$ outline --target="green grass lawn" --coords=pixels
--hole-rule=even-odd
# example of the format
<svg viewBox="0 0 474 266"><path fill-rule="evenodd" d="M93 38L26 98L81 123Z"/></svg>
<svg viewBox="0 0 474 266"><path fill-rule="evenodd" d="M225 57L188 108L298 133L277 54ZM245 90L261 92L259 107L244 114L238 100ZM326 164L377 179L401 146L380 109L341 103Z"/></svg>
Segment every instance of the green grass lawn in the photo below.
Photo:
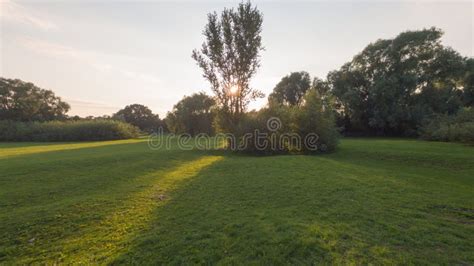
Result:
<svg viewBox="0 0 474 266"><path fill-rule="evenodd" d="M0 143L0 264L57 263L70 263L203 264L239 264L394 263L474 264L474 148L457 144L388 139L344 139L335 153L316 156L289 156L255 157L215 152L168 150L155 151L148 149L145 140L133 140L66 144L56 143Z"/></svg>

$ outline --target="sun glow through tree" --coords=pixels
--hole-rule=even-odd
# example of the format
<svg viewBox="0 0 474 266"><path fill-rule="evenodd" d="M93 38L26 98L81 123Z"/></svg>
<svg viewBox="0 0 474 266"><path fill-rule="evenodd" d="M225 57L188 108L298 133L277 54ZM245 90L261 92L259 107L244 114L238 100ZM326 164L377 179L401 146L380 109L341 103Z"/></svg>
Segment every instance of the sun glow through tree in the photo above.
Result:
<svg viewBox="0 0 474 266"><path fill-rule="evenodd" d="M230 95L234 96L238 94L239 90L239 89L237 85L232 85L234 86L231 86L229 90L230 94Z"/></svg>

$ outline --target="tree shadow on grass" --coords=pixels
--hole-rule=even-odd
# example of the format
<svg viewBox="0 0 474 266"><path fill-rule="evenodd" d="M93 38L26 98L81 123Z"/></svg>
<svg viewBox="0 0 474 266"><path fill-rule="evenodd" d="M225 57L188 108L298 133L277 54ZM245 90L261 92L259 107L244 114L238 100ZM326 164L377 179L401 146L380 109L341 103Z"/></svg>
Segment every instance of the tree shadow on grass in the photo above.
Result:
<svg viewBox="0 0 474 266"><path fill-rule="evenodd" d="M0 166L4 170L0 175L0 181L4 187L1 195L6 196L10 193L12 198L26 194L29 199L25 199L29 206L33 203L44 204L33 196L35 195L41 196L45 194L50 194L53 201L55 197L62 196L69 198L86 194L92 194L96 191L111 189L117 184L134 182L136 176L140 176L147 173L165 169L193 159L203 155L198 152L186 152L178 150L162 151L149 150L146 145L134 144L121 144L121 145L87 148L83 148L79 150L68 150L49 152L45 154L31 154L0 161Z"/></svg>
<svg viewBox="0 0 474 266"><path fill-rule="evenodd" d="M155 177L155 181L148 187L128 195L125 199L117 204L113 211L107 213L100 219L91 224L83 224L84 230L74 235L62 238L55 246L60 247L56 250L64 254L68 254L64 262L79 262L87 264L95 262L100 262L112 256L118 251L126 247L130 238L145 228L152 216L151 215L155 209L167 204L167 199L173 190L177 189L189 179L191 179L202 169L221 159L220 157L210 156L206 156L190 161L164 172L150 174L150 177Z"/></svg>
<svg viewBox="0 0 474 266"><path fill-rule="evenodd" d="M139 233L121 253L110 263L115 264L216 264L250 263L269 264L298 263L313 261L329 261L329 251L325 246L313 243L310 248L299 237L303 235L305 218L299 219L294 216L305 205L294 206L281 202L291 198L284 195L277 196L264 187L269 180L252 183L252 174L259 175L263 172L238 172L248 163L248 158L237 156L230 156L201 171L196 177L171 195L167 204L155 210L147 229ZM266 162L264 167L269 167L272 163ZM273 191L279 193L288 191Z"/></svg>
<svg viewBox="0 0 474 266"><path fill-rule="evenodd" d="M72 151L60 151L48 152L47 156L36 154L23 155L2 163L9 164L25 165L24 169L15 172L9 171L8 175L0 176L0 182L4 185L0 191L2 210L0 214L2 218L0 238L0 262L4 256L5 260L22 261L26 263L46 261L60 261L65 239L70 239L69 247L78 249L85 248L91 243L80 242L83 246L77 246L74 242L86 235L92 235L99 232L95 226L110 217L120 217L120 215L114 215L121 207L122 202L129 200L134 195L139 195L144 191L148 191L171 170L202 158L205 154L201 152L195 152L175 150L161 151L143 150L147 146L134 144L119 145L88 148ZM30 165L30 161L37 162ZM133 210L135 206L129 206ZM140 205L139 201L134 203Z"/></svg>
<svg viewBox="0 0 474 266"><path fill-rule="evenodd" d="M430 216L420 212L418 207L426 203L425 195L418 196L419 189L396 177L386 177L383 166L373 168L371 163L357 167L353 162L320 156L283 156L261 157L228 156L204 170L195 177L170 195L167 204L154 210L153 217L144 229L138 233L112 257L103 260L107 263L119 264L261 264L374 263L378 264L414 262L425 263L431 259L432 245L439 245L451 257L440 254L433 261L460 262L467 253L457 252L458 243L469 245L468 239L455 237L450 231L460 234L466 230L459 226L449 225L445 236L439 233L446 224L443 220L430 221ZM417 253L423 253L425 257L417 258Z"/></svg>
<svg viewBox="0 0 474 266"><path fill-rule="evenodd" d="M383 258L375 259L368 249L376 247L381 244L360 239L366 236L362 229L353 226L350 222L363 216L358 212L364 208L359 202L346 200L349 198L360 198L365 192L353 187L353 183L336 182L332 180L335 176L315 178L311 176L326 173L329 169L314 167L319 161L319 157L309 156L284 156L253 158L251 162L248 157L234 156L225 159L200 172L198 176L174 193L169 203L155 211L154 217L145 231L141 232L112 264L283 264L346 263L352 260L370 262L367 258L372 258L376 261L383 262ZM288 167L304 167L310 165L308 170L298 168L298 173L289 172ZM370 220L365 227L374 226Z"/></svg>

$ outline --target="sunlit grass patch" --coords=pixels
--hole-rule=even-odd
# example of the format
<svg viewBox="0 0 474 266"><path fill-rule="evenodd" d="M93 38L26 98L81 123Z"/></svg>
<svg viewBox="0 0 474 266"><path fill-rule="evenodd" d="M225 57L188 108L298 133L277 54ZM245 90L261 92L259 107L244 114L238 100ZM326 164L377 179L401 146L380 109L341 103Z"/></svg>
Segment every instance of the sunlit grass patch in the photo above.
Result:
<svg viewBox="0 0 474 266"><path fill-rule="evenodd" d="M98 147L110 145L127 144L142 142L147 139L128 139L126 140L98 141L93 142L67 143L63 143L59 144L55 143L46 143L38 145L36 143L33 145L29 145L29 143L23 143L20 145L15 145L14 143L15 148L10 148L6 145L0 148L0 159L5 158L16 156L57 151L68 150L81 149L85 148Z"/></svg>
<svg viewBox="0 0 474 266"><path fill-rule="evenodd" d="M153 211L154 209L167 203L172 194L173 190L179 188L185 180L191 178L199 173L202 169L211 165L222 158L215 156L210 156L197 159L183 164L174 169L165 172L161 171L155 173L151 173L139 178L154 179L155 181L151 184L143 187L143 190L127 196L113 212L101 220L84 226L80 226L79 232L72 237L64 239L58 243L62 251L72 254L66 260L87 264L97 260L105 262L112 260L117 253L126 248L130 241L136 234L145 229L152 218ZM81 233L81 228L85 229Z"/></svg>

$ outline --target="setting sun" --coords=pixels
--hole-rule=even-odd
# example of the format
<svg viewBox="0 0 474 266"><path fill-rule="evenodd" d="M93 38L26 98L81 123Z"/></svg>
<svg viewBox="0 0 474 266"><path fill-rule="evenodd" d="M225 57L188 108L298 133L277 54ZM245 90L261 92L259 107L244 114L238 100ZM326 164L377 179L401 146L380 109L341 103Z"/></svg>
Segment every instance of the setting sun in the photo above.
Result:
<svg viewBox="0 0 474 266"><path fill-rule="evenodd" d="M232 95L236 95L239 91L239 89L237 85L233 85L230 89L230 94Z"/></svg>

